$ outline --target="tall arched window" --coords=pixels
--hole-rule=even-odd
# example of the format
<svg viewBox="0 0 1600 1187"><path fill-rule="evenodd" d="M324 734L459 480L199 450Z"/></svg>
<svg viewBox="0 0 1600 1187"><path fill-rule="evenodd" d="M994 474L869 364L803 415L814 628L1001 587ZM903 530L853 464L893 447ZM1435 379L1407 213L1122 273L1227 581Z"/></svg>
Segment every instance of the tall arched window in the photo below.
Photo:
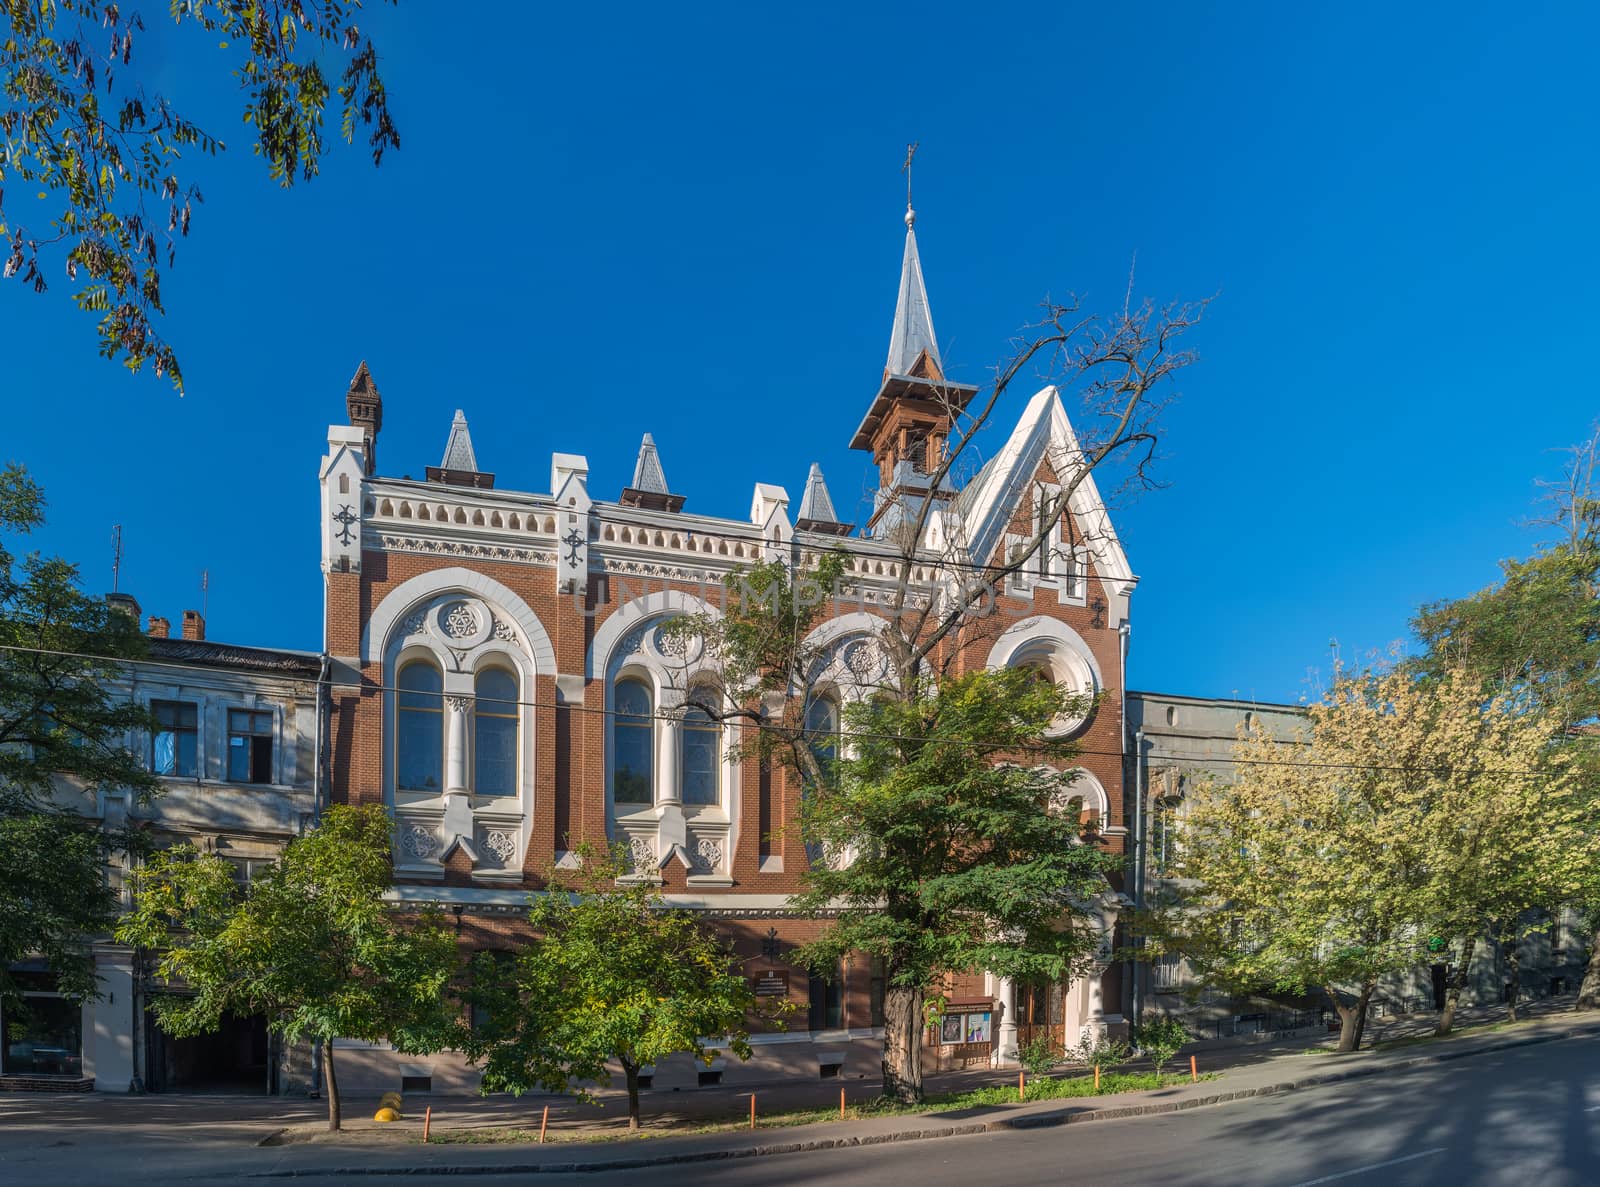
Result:
<svg viewBox="0 0 1600 1187"><path fill-rule="evenodd" d="M721 780L720 741L720 726L703 707L696 705L688 708L683 721L681 747L681 777L682 799L685 804L712 805L720 803Z"/></svg>
<svg viewBox="0 0 1600 1187"><path fill-rule="evenodd" d="M826 696L818 696L807 705L804 719L808 745L827 779L831 779L833 767L838 756L839 709L836 701ZM815 841L807 840L804 846L808 861L813 864L820 863L824 857L823 847ZM802 797L808 797L815 789L810 780L804 780L801 787Z"/></svg>
<svg viewBox="0 0 1600 1187"><path fill-rule="evenodd" d="M614 700L612 801L618 804L651 804L653 800L653 707L651 693L644 683L634 678L617 683Z"/></svg>
<svg viewBox="0 0 1600 1187"><path fill-rule="evenodd" d="M443 731L442 674L437 667L427 661L412 661L399 670L396 722L396 786L398 790L440 792L443 782Z"/></svg>
<svg viewBox="0 0 1600 1187"><path fill-rule="evenodd" d="M475 679L474 734L474 789L477 794L491 796L513 796L518 792L518 682L513 674L501 668L490 668L479 672Z"/></svg>
<svg viewBox="0 0 1600 1187"><path fill-rule="evenodd" d="M836 702L831 697L819 696L808 705L805 717L805 726L809 748L825 772L830 771L838 756L839 710Z"/></svg>

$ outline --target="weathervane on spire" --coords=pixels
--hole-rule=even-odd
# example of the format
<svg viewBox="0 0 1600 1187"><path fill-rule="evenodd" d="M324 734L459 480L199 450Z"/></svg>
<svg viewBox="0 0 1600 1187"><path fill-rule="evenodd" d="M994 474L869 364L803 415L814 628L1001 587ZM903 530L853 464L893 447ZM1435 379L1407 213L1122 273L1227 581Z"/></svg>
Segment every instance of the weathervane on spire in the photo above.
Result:
<svg viewBox="0 0 1600 1187"><path fill-rule="evenodd" d="M902 167L902 172L906 175L907 183L907 209L905 220L909 228L914 222L915 215L912 205L912 167L915 153L919 146L920 142L913 142L907 146L906 157Z"/></svg>

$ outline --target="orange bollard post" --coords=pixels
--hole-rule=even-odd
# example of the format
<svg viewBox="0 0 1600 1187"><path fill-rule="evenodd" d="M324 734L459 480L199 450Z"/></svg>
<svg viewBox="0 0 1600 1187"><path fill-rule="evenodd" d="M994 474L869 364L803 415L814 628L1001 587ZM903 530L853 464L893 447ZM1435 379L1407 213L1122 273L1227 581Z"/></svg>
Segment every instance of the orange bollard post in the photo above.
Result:
<svg viewBox="0 0 1600 1187"><path fill-rule="evenodd" d="M846 1116L846 1089L840 1088L840 1119L844 1120Z"/></svg>
<svg viewBox="0 0 1600 1187"><path fill-rule="evenodd" d="M1096 1065L1094 1070L1095 1086L1095 1093L1099 1095L1101 1084L1101 1069L1099 1065Z"/></svg>
<svg viewBox="0 0 1600 1187"><path fill-rule="evenodd" d="M1191 1053L1191 1076L1192 1082L1198 1082L1197 1063L1197 1057Z"/></svg>
<svg viewBox="0 0 1600 1187"><path fill-rule="evenodd" d="M752 1092L750 1100L750 1119L749 1126L752 1130L756 1128L756 1094Z"/></svg>
<svg viewBox="0 0 1600 1187"><path fill-rule="evenodd" d="M1025 1101L1025 1071L1019 1071L1018 1084L1019 1098L1019 1102Z"/></svg>
<svg viewBox="0 0 1600 1187"><path fill-rule="evenodd" d="M542 1145L545 1141L545 1137L549 1113L549 1107L547 1104L543 1109L540 1131L538 1142Z"/></svg>
<svg viewBox="0 0 1600 1187"><path fill-rule="evenodd" d="M428 1105L425 1112L423 1140L425 1144L429 1142L430 1138L431 1120L431 1105Z"/></svg>

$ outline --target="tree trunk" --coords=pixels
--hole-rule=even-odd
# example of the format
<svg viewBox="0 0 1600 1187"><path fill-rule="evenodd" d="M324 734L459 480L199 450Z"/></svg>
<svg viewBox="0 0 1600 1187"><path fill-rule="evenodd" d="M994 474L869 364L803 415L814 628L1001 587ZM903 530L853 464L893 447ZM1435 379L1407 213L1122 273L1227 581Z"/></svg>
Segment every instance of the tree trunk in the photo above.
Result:
<svg viewBox="0 0 1600 1187"><path fill-rule="evenodd" d="M1508 973L1506 991L1508 1010L1508 1022L1518 1022L1517 1008L1520 986L1520 936L1514 923L1502 934L1501 943L1505 953Z"/></svg>
<svg viewBox="0 0 1600 1187"><path fill-rule="evenodd" d="M1368 1002L1373 989L1372 984L1363 988L1357 1008L1354 1049L1359 1050L1364 1039L1365 1030L1368 1020Z"/></svg>
<svg viewBox="0 0 1600 1187"><path fill-rule="evenodd" d="M1340 1018L1340 1038L1336 1049L1338 1053L1348 1053L1356 1050L1360 1042L1367 1006L1375 984L1369 982L1363 986L1354 1006L1347 1006L1343 1004L1336 990L1331 986L1325 986L1325 991Z"/></svg>
<svg viewBox="0 0 1600 1187"><path fill-rule="evenodd" d="M885 1098L905 1103L917 1103L922 1099L923 1089L922 1054L922 1033L924 1025L924 994L920 987L891 986L886 989L884 1006L885 1018L882 1063L882 1093Z"/></svg>
<svg viewBox="0 0 1600 1187"><path fill-rule="evenodd" d="M328 1101L329 1130L332 1132L341 1130L341 1105L334 1063L333 1042L330 1038L323 1043L324 1053L323 1062L325 1089Z"/></svg>
<svg viewBox="0 0 1600 1187"><path fill-rule="evenodd" d="M1470 965L1475 952L1477 936L1469 935L1462 942L1460 961L1448 985L1444 1007L1436 1031L1436 1037L1444 1037L1451 1033L1454 1018L1462 991L1469 975Z"/></svg>
<svg viewBox="0 0 1600 1187"><path fill-rule="evenodd" d="M1595 932L1591 937L1589 958L1575 1006L1576 1010L1593 1010L1600 1009L1600 925L1597 925Z"/></svg>
<svg viewBox="0 0 1600 1187"><path fill-rule="evenodd" d="M628 1095L629 1115L629 1132L637 1132L640 1128L639 1083L639 1066L626 1059L621 1060L625 1076Z"/></svg>

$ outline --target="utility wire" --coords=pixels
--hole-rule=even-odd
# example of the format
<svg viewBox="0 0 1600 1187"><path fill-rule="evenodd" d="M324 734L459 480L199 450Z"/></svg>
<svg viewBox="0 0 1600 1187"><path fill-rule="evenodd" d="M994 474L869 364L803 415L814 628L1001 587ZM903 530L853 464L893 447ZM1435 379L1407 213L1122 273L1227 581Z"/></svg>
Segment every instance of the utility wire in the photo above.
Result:
<svg viewBox="0 0 1600 1187"><path fill-rule="evenodd" d="M1421 767L1402 764L1347 763L1224 756L1208 756L1182 760L1198 764L1225 763L1250 766L1284 766L1331 770L1453 775L1449 767ZM105 656L60 650L0 644L2 651L105 663L216 673L217 666L191 661L162 660L124 656ZM488 703L516 705L525 708L579 713L632 720L679 720L674 714L659 711L648 714L619 713L616 709L530 700L485 697L475 699ZM364 682L356 687L333 680L270 672L266 674L298 683L347 688L358 687L360 692L382 692L442 700L446 693L422 692L393 685ZM800 728L792 729L764 724L740 716L738 720L745 728L800 737L838 738L842 734L829 730ZM898 734L850 731L843 735L852 739L900 742L927 742L931 739ZM1490 769L1475 772L1480 777L1550 778L1550 772L1525 769ZM1127 757L1125 751L1074 747L1072 756ZM1015 748L1020 753L1057 753L1054 747L1032 746ZM1225 740L1214 736L1203 740ZM1294 744L1289 739L1278 744Z"/></svg>

